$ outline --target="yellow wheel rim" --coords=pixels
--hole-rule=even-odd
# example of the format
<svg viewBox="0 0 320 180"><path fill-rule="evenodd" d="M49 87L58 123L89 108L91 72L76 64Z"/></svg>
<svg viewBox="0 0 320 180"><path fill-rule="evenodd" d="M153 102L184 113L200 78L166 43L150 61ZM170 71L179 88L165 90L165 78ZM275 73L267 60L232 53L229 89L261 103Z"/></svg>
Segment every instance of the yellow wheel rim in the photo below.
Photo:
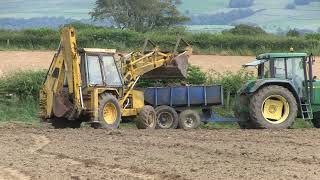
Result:
<svg viewBox="0 0 320 180"><path fill-rule="evenodd" d="M288 101L282 96L280 95L272 95L265 99L262 105L262 114L266 121L273 124L278 124L282 123L287 120L290 110Z"/></svg>
<svg viewBox="0 0 320 180"><path fill-rule="evenodd" d="M117 109L115 105L111 103L106 103L108 104L105 104L103 111L104 121L108 124L114 124L116 122L118 114L117 113Z"/></svg>

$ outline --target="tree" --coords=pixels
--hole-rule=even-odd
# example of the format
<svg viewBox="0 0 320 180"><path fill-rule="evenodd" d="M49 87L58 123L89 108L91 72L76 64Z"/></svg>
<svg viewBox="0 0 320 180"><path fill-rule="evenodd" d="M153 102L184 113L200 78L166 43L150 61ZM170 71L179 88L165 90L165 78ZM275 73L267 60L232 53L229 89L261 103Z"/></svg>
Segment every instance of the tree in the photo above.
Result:
<svg viewBox="0 0 320 180"><path fill-rule="evenodd" d="M179 0L96 0L96 6L93 11L89 13L94 20L98 20L107 19L111 21L115 27L123 29L132 29L138 31L143 32L161 27L170 27L189 20L189 18L181 14L177 9L177 6L182 2Z"/></svg>
<svg viewBox="0 0 320 180"><path fill-rule="evenodd" d="M287 32L286 36L293 37L299 37L300 36L300 32L296 29L291 29Z"/></svg>
<svg viewBox="0 0 320 180"><path fill-rule="evenodd" d="M265 35L268 33L261 28L256 26L252 26L244 24L239 24L241 25L238 25L233 28L232 29L223 31L224 34L228 34L229 32L229 34L240 35Z"/></svg>

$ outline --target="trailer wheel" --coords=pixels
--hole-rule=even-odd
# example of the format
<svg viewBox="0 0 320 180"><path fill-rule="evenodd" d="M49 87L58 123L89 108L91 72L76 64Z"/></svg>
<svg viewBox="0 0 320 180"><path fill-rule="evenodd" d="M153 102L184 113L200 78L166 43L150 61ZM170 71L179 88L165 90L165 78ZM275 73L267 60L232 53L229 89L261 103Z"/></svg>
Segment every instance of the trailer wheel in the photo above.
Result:
<svg viewBox="0 0 320 180"><path fill-rule="evenodd" d="M200 126L201 122L200 115L196 111L190 110L186 110L182 112L181 112L179 116L179 128L187 130L194 129L198 128Z"/></svg>
<svg viewBox="0 0 320 180"><path fill-rule="evenodd" d="M156 113L157 120L157 124L156 128L165 129L176 129L178 126L179 120L178 113L172 107L166 106L160 106L155 109Z"/></svg>
<svg viewBox="0 0 320 180"><path fill-rule="evenodd" d="M135 122L138 129L155 129L156 127L156 113L153 107L148 105L145 105L140 112L138 117Z"/></svg>
<svg viewBox="0 0 320 180"><path fill-rule="evenodd" d="M270 85L260 90L251 97L249 107L250 117L255 127L255 128L274 129L282 129L291 127L293 124L297 115L297 103L295 98L289 90L283 87L275 85Z"/></svg>
<svg viewBox="0 0 320 180"><path fill-rule="evenodd" d="M112 95L110 94L101 94L99 100L99 124L95 124L95 128L115 129L117 129L118 128L121 121L121 115L120 106L117 99Z"/></svg>
<svg viewBox="0 0 320 180"><path fill-rule="evenodd" d="M315 128L320 128L320 112L315 112L313 115L313 117L312 122Z"/></svg>

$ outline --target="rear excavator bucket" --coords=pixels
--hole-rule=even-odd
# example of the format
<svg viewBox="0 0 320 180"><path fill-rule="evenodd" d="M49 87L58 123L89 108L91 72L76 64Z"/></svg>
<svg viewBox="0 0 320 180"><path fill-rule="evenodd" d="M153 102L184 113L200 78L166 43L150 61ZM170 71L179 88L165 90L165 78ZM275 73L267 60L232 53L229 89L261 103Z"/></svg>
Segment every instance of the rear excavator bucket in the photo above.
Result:
<svg viewBox="0 0 320 180"><path fill-rule="evenodd" d="M157 68L145 74L140 78L145 79L183 79L187 77L188 61L189 58L192 54L192 47L187 42L182 39L179 39L176 45L173 53L161 52L158 53L161 54L168 55L167 58L171 58L172 60L167 64L159 68ZM148 43L152 44L157 50L157 46L152 42L153 41L147 40L144 47L144 51L142 51L146 53L145 48ZM183 42L185 46L186 47L182 50L178 51L181 42Z"/></svg>

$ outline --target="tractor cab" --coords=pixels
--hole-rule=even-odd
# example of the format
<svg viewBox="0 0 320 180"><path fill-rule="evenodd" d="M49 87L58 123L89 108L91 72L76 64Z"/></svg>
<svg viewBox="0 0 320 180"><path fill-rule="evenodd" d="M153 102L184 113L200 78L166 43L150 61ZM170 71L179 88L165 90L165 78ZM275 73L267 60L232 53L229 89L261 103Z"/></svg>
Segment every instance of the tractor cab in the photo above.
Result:
<svg viewBox="0 0 320 180"><path fill-rule="evenodd" d="M81 70L82 87L90 86L117 87L122 87L122 77L119 69L117 65L115 57L116 51L115 49L99 49L89 48L85 48L80 50L80 54L81 64L80 62Z"/></svg>

